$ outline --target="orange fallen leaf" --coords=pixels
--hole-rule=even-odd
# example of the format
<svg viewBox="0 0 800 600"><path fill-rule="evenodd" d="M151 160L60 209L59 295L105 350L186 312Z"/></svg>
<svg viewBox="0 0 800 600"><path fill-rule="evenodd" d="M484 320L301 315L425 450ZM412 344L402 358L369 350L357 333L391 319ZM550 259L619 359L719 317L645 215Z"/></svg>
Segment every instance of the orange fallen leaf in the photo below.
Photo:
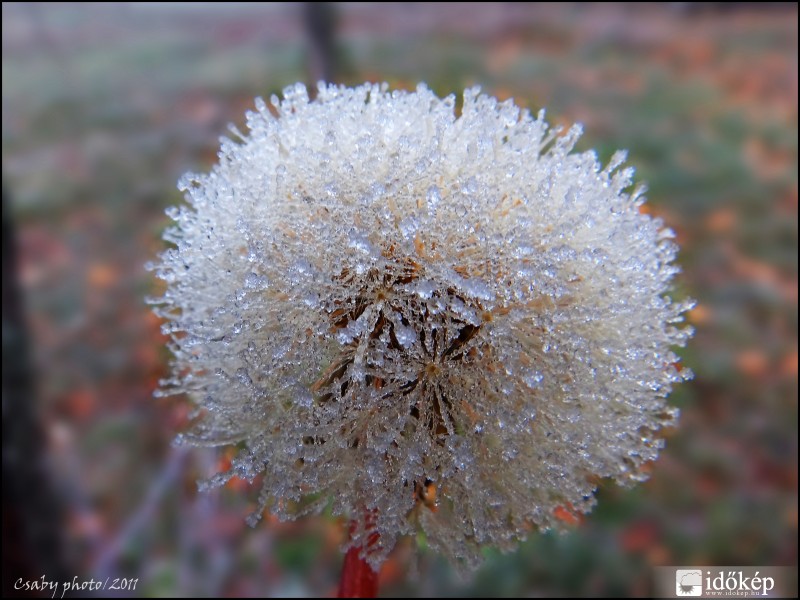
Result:
<svg viewBox="0 0 800 600"><path fill-rule="evenodd" d="M798 352L796 350L786 355L781 362L780 371L785 377L797 377L798 373Z"/></svg>
<svg viewBox="0 0 800 600"><path fill-rule="evenodd" d="M735 363L738 369L747 376L756 377L764 376L767 372L769 367L769 361L767 357L761 350L755 349L749 349L741 352L736 356Z"/></svg>
<svg viewBox="0 0 800 600"><path fill-rule="evenodd" d="M698 304L691 310L687 314L689 321L697 325L706 324L711 318L712 314L710 309L704 305Z"/></svg>
<svg viewBox="0 0 800 600"><path fill-rule="evenodd" d="M714 211L706 218L706 226L710 232L719 234L730 232L735 226L737 222L737 215L735 211L728 207L726 207Z"/></svg>
<svg viewBox="0 0 800 600"><path fill-rule="evenodd" d="M399 562L396 558L389 556L381 566L379 574L379 585L382 586L391 584L403 580L403 571Z"/></svg>
<svg viewBox="0 0 800 600"><path fill-rule="evenodd" d="M77 420L88 418L94 413L96 405L96 399L94 394L88 390L76 390L68 395L65 399L65 405L70 415Z"/></svg>
<svg viewBox="0 0 800 600"><path fill-rule="evenodd" d="M574 509L571 505L566 506L559 506L554 509L553 514L557 519L569 525L574 526L580 524L582 516L575 514Z"/></svg>
<svg viewBox="0 0 800 600"><path fill-rule="evenodd" d="M100 263L95 263L89 267L87 275L87 281L91 287L102 288L108 288L116 282L118 278L115 269L109 265Z"/></svg>
<svg viewBox="0 0 800 600"><path fill-rule="evenodd" d="M250 489L250 484L246 480L242 479L237 476L233 476L225 485L225 487L235 492L242 493Z"/></svg>

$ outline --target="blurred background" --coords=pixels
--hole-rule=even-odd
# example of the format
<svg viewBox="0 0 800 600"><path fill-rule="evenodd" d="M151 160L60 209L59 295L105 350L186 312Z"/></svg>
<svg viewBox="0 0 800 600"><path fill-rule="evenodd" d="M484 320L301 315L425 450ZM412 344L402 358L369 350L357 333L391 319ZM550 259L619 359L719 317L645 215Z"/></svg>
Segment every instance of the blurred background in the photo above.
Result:
<svg viewBox="0 0 800 600"><path fill-rule="evenodd" d="M174 183L185 170L208 170L229 121L241 126L255 95L267 96L296 81L383 82L410 90L423 80L442 96L479 82L486 91L534 110L546 106L552 123L585 123L582 148L596 147L604 160L617 148L628 148L639 179L649 182L649 210L678 232L683 270L677 293L699 299L689 316L698 333L683 355L697 377L671 395L684 414L647 483L629 491L603 484L596 510L569 535L535 535L511 556L489 553L486 565L469 580L457 577L443 559L408 540L400 545L381 573L383 595L643 596L653 592L653 565L797 565L798 217L797 175L798 5L769 3L567 4L314 4L180 3L50 4L5 2L2 6L3 300L3 595L18 578L134 578L133 596L301 596L334 594L341 565L342 524L326 516L283 525L270 519L253 531L243 522L257 491L236 479L215 493L198 494L195 481L223 466L230 456L174 449L169 443L187 420L183 398L151 398L168 360L159 323L142 301L159 287L142 266L160 250L165 207L182 201Z"/></svg>

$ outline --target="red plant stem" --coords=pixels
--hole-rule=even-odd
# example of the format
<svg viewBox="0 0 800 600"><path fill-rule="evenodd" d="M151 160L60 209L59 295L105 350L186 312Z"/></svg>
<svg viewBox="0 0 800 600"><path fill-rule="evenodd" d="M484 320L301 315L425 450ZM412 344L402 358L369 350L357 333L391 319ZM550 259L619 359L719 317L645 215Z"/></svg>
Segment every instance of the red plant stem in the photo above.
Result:
<svg viewBox="0 0 800 600"><path fill-rule="evenodd" d="M347 552L344 561L338 592L338 598L376 598L378 590L378 574L360 555L360 548L352 547Z"/></svg>

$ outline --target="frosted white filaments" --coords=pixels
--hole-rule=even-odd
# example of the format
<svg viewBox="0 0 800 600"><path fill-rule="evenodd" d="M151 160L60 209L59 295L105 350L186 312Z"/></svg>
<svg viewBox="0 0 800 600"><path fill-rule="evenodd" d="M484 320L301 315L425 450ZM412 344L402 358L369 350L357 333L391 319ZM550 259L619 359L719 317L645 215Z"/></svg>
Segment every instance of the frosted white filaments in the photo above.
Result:
<svg viewBox="0 0 800 600"><path fill-rule="evenodd" d="M424 531L430 544L462 567L477 565L484 545L510 550L532 530L560 526L559 514L589 512L599 478L609 477L624 485L646 478L642 465L655 459L662 445L658 431L675 422L677 411L664 400L673 384L688 376L670 347L684 345L691 331L678 325L690 304L673 302L667 294L677 267L672 264L677 248L661 221L640 212L641 190L629 191L633 169L618 170L626 155L619 153L603 168L593 152L573 152L580 128L563 133L512 104L467 89L461 115L456 118L454 96L440 99L422 84L412 93L369 84L354 88L321 85L313 102L299 83L272 100L277 118L260 98L247 117L248 135L231 128L240 141L223 139L218 163L209 174L188 174L179 181L189 203L168 213L177 222L164 236L173 244L153 267L168 287L157 303L174 353L173 375L160 393L187 392L198 406L197 424L183 439L198 445L240 445L231 469L208 482L220 486L234 475L249 480L264 475L257 516L266 509L286 520L326 507L359 523L349 540L377 567L401 535Z"/></svg>

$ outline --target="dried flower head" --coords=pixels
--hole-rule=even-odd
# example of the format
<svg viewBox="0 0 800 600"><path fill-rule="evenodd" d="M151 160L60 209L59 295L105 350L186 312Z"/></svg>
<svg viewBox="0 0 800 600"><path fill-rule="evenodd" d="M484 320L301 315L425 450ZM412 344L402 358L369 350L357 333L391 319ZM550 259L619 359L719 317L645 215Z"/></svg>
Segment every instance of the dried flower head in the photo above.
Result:
<svg viewBox="0 0 800 600"><path fill-rule="evenodd" d="M232 129L241 141L223 140L218 163L209 174L188 174L179 182L189 204L168 213L178 223L164 235L175 247L164 252L155 268L168 285L158 309L172 338L174 374L162 391L187 392L198 406L197 423L185 439L199 445L240 445L232 468L209 482L219 486L233 476L263 479L257 516L266 508L285 520L332 505L333 513L356 519L350 545L363 547L368 561L378 566L400 535L424 531L429 543L460 565L474 566L486 544L509 550L533 528L552 528L567 516L590 511L598 478L609 477L624 485L646 478L641 465L658 457L660 429L675 422L676 412L664 400L672 385L685 377L670 346L683 344L691 332L676 326L687 307L667 297L677 247L660 221L640 212L641 189L628 193L633 169L617 170L625 156L620 152L603 168L593 152L572 152L581 130L576 126L564 134L515 106L467 89L460 116L455 116L455 97L439 98L422 85L410 93L369 84L354 88L321 85L314 102L299 83L272 100L277 119L261 99L247 116L248 136Z"/></svg>

